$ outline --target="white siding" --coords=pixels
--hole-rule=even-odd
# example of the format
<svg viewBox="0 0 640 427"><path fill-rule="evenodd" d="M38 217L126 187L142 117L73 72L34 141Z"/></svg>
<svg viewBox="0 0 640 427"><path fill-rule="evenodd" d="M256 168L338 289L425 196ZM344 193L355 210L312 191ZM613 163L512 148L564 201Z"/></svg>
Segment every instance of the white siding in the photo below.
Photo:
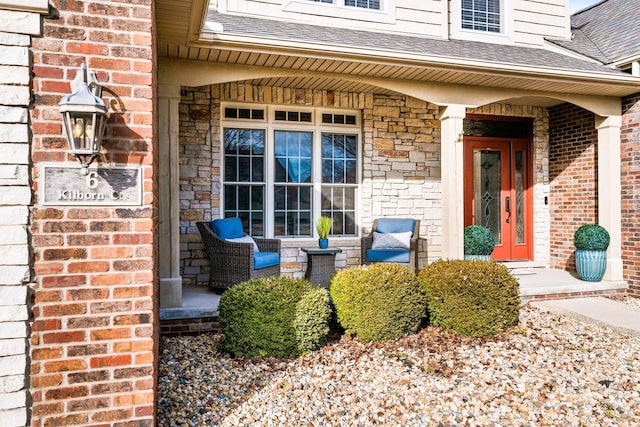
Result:
<svg viewBox="0 0 640 427"><path fill-rule="evenodd" d="M492 43L528 45L541 46L544 42L544 38L570 38L569 0L502 0L503 33L499 35L467 30L461 31L460 24L460 0L448 0L449 33L451 38L484 41Z"/></svg>
<svg viewBox="0 0 640 427"><path fill-rule="evenodd" d="M371 30L394 33L417 35L439 38L447 38L446 17L447 0L381 0L382 11L373 11L359 8L339 6L345 0L335 0L336 4L332 5L306 0L227 0L219 7L222 12L233 13L310 23L321 26Z"/></svg>
<svg viewBox="0 0 640 427"><path fill-rule="evenodd" d="M567 0L516 0L512 17L514 32L513 30L515 43L532 44L542 44L542 37L557 38L570 38L569 14Z"/></svg>

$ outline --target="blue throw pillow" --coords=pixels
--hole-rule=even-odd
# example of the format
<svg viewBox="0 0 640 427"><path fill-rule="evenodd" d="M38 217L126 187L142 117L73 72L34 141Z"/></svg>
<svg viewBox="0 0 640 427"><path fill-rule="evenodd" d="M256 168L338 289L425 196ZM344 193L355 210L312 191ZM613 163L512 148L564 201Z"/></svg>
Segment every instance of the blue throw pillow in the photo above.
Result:
<svg viewBox="0 0 640 427"><path fill-rule="evenodd" d="M413 232L414 228L415 220L413 219L399 218L379 218L377 221L377 227L376 231L380 233L394 233L409 232Z"/></svg>
<svg viewBox="0 0 640 427"><path fill-rule="evenodd" d="M224 240L236 238L240 238L244 236L241 219L237 218L233 218L217 219L212 222L212 229L215 234Z"/></svg>

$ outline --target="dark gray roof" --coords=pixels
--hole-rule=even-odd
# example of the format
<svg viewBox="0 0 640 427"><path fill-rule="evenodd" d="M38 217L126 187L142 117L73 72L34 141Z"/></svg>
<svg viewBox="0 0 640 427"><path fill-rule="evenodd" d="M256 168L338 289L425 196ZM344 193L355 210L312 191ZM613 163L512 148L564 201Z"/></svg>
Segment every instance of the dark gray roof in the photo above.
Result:
<svg viewBox="0 0 640 427"><path fill-rule="evenodd" d="M575 14L571 18L573 37L572 41L551 41L563 47L595 59L605 64L612 63L632 55L640 53L640 0L604 0Z"/></svg>
<svg viewBox="0 0 640 427"><path fill-rule="evenodd" d="M260 18L222 14L210 11L206 21L223 24L223 34L229 34L286 40L299 42L324 43L352 48L384 50L393 52L432 56L447 59L473 61L473 60L499 64L505 63L520 66L528 66L571 71L591 71L600 73L617 74L622 72L591 62L539 48L526 47L459 40L448 40L339 28L331 28L305 23L279 21Z"/></svg>

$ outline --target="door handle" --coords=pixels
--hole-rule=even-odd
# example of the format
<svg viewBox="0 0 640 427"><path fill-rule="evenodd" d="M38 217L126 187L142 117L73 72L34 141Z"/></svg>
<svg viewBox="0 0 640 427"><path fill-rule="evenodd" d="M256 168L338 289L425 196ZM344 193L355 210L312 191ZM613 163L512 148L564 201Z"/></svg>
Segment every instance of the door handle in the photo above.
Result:
<svg viewBox="0 0 640 427"><path fill-rule="evenodd" d="M510 203L510 198L511 197L507 196L505 198L505 209L507 214L508 214L506 218L506 223L509 223L510 221L511 212Z"/></svg>

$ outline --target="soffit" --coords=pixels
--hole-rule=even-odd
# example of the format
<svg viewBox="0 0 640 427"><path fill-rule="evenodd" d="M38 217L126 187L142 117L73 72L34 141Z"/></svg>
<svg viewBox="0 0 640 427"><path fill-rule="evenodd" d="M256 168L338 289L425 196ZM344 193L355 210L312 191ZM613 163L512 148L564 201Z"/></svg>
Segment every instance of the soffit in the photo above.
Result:
<svg viewBox="0 0 640 427"><path fill-rule="evenodd" d="M243 32L230 25L236 17L225 17L224 30L219 32L198 33L203 26L206 12L206 0L157 0L156 12L158 56L162 58L269 67L300 71L304 76L257 79L250 82L258 85L290 87L340 91L387 93L393 92L370 84L345 80L340 77L345 75L491 87L548 92L571 93L583 95L623 96L640 91L640 81L604 68L581 70L576 68L563 73L552 68L554 64L549 64L549 74L528 72L520 63L515 67L492 67L470 61L451 60L429 61L396 51L391 55L377 55L355 49L345 50L322 50L303 41L296 46L286 46L252 33L262 26L251 25L251 31ZM220 20L222 15L209 12L209 20L213 16ZM289 23L294 31L302 24ZM511 51L521 54L522 47ZM584 67L594 66L585 62Z"/></svg>

